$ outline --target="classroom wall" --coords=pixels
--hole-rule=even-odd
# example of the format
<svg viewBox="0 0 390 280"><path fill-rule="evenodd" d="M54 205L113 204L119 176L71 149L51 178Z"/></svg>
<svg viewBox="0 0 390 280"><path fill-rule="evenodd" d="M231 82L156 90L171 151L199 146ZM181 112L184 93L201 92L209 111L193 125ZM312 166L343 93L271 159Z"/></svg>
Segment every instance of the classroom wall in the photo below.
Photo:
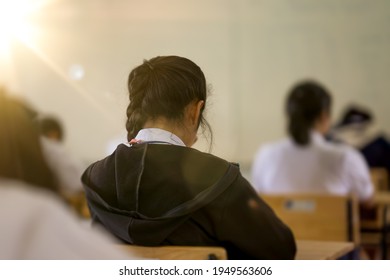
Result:
<svg viewBox="0 0 390 280"><path fill-rule="evenodd" d="M342 107L351 102L364 104L374 110L379 124L389 133L390 112L387 108L390 103L390 54L390 1L382 0L228 0L189 0L145 1L123 0L52 0L45 3L29 20L36 32L29 39L13 39L9 62L3 58L0 67L3 79L43 112L57 115L63 119L67 132L66 146L86 161L92 161L105 156L108 142L124 135L125 111L127 105L126 82L128 73L145 58L171 54L185 56L196 62L204 71L210 85L211 93L207 115L214 132L213 153L229 160L239 162L247 169L259 144L278 139L284 135L283 101L288 89L298 80L309 77L320 80L333 92L335 100L334 117L338 116ZM203 139L196 147L203 150L208 150L208 143Z"/></svg>

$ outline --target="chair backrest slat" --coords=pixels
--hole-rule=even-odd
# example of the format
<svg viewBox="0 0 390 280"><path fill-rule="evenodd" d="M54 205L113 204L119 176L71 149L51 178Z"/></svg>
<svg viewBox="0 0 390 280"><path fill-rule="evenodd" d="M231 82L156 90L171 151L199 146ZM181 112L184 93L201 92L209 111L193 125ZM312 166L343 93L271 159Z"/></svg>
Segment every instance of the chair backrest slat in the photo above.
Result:
<svg viewBox="0 0 390 280"><path fill-rule="evenodd" d="M388 191L389 189L389 176L387 170L384 168L371 168L370 171L371 179L373 184L376 191Z"/></svg>
<svg viewBox="0 0 390 280"><path fill-rule="evenodd" d="M356 199L350 196L342 196L315 194L286 194L282 195L260 195L275 212L279 217L283 221L292 229L296 239L311 240L334 241L351 241L356 244L360 243L358 203Z"/></svg>

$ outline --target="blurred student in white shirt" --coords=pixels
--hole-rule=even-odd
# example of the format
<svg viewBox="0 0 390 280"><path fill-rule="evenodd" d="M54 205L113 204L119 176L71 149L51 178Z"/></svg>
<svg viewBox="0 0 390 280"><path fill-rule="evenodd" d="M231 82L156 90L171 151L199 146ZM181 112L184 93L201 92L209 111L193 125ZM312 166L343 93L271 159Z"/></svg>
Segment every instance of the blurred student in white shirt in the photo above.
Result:
<svg viewBox="0 0 390 280"><path fill-rule="evenodd" d="M373 193L373 187L370 179L368 167L361 154L349 146L338 144L329 143L323 138L330 126L330 116L332 99L326 88L314 81L304 81L293 87L287 98L286 107L288 122L288 137L275 143L265 145L259 149L255 157L252 168L252 178L254 186L259 193L273 194L282 193L327 193L339 195L354 194L363 202L369 203Z"/></svg>
<svg viewBox="0 0 390 280"><path fill-rule="evenodd" d="M0 222L0 259L124 259L135 258L115 248L115 241L96 229L92 231L79 221L67 207L57 194L58 185L56 179L48 165L43 154L38 132L33 124L28 108L21 102L8 97L6 91L0 87Z"/></svg>
<svg viewBox="0 0 390 280"><path fill-rule="evenodd" d="M84 191L81 182L81 176L87 166L81 162L79 158L66 149L63 143L64 137L64 131L63 126L59 120L52 116L40 116L36 119L41 135L42 135L41 140L44 154L47 162L54 173L58 181L59 187L62 193L69 195L73 195Z"/></svg>
<svg viewBox="0 0 390 280"><path fill-rule="evenodd" d="M390 175L390 139L384 129L380 127L375 119L375 116L373 112L367 108L355 104L346 107L338 123L334 127L330 136L331 139L337 142L348 144L360 151L365 159L370 168L385 168Z"/></svg>

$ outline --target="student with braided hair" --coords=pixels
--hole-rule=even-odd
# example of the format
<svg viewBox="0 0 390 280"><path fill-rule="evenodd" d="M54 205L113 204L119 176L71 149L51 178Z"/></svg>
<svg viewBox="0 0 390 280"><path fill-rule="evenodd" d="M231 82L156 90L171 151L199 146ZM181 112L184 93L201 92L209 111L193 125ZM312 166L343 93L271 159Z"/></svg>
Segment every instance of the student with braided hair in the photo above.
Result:
<svg viewBox="0 0 390 280"><path fill-rule="evenodd" d="M87 169L82 178L93 219L123 241L132 244L148 246L169 245L208 246L222 246L226 248L229 259L294 259L296 249L294 238L289 228L281 222L243 177L238 167L220 158L191 148L196 140L199 127L209 128L203 114L206 106L207 92L206 80L202 71L197 65L188 59L176 56L159 56L146 61L132 70L129 76L128 85L130 103L127 109L127 128L129 145L120 144L113 154L93 164Z"/></svg>

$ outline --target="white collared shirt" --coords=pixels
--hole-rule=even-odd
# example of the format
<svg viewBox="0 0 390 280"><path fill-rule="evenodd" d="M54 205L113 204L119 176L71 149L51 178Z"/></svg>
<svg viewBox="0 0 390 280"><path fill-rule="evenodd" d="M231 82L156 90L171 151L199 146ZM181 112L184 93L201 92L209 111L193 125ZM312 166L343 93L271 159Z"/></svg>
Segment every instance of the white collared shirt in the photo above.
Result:
<svg viewBox="0 0 390 280"><path fill-rule="evenodd" d="M362 155L352 148L345 145L337 145L326 142L319 133L313 132L311 135L311 143L307 146L297 146L292 139L285 139L273 144L266 145L257 152L252 168L252 181L255 188L259 193L290 193L294 192L307 193L329 193L339 195L344 195L352 193L356 194L360 200L365 200L370 198L373 193L373 187L370 179L368 167Z"/></svg>
<svg viewBox="0 0 390 280"><path fill-rule="evenodd" d="M162 129L156 128L147 128L140 130L135 138L135 140L145 142L151 142L156 141L169 144L181 146L185 146L184 142L177 136L174 134L168 131Z"/></svg>

